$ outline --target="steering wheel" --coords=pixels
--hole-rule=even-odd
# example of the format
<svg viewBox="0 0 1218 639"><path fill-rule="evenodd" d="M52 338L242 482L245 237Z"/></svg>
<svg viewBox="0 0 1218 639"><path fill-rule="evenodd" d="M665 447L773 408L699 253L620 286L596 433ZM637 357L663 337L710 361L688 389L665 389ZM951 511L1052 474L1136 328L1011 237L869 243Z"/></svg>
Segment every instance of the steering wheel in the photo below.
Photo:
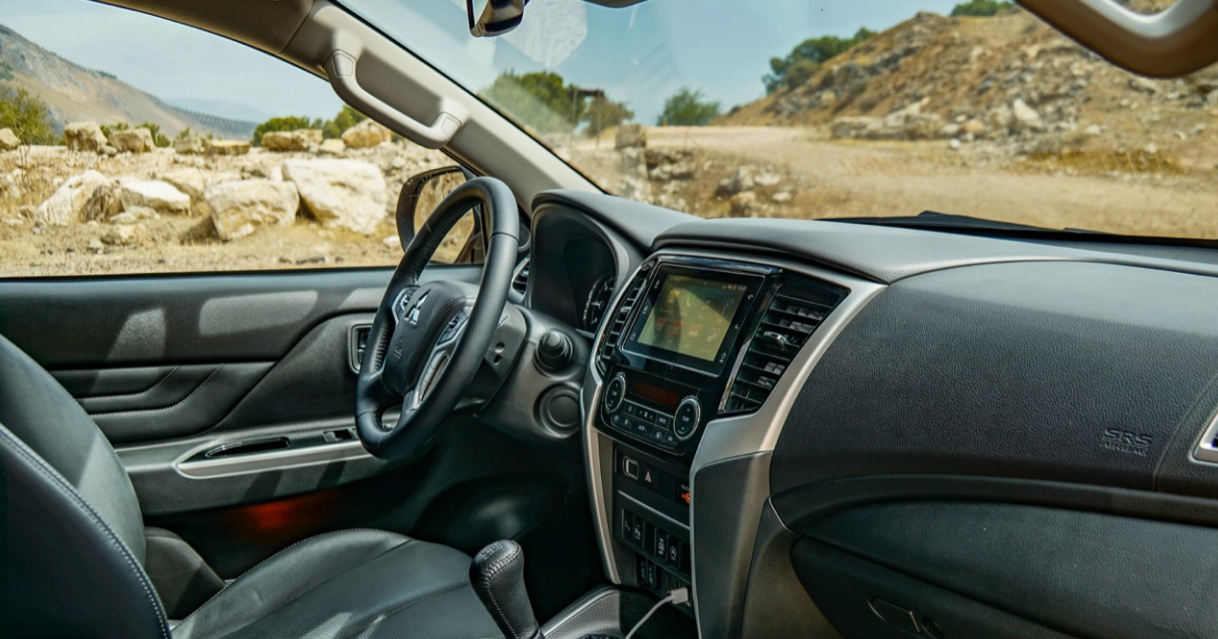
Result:
<svg viewBox="0 0 1218 639"><path fill-rule="evenodd" d="M389 460L405 459L422 448L456 408L489 349L504 312L519 245L519 222L515 198L506 184L494 178L482 177L466 181L441 202L412 240L395 271L371 327L357 383L355 413L357 429L362 445L374 456ZM487 250L479 286L450 281L432 281L421 285L420 276L447 234L464 215L479 206L489 221ZM381 424L386 410L400 406L401 414L392 426Z"/></svg>

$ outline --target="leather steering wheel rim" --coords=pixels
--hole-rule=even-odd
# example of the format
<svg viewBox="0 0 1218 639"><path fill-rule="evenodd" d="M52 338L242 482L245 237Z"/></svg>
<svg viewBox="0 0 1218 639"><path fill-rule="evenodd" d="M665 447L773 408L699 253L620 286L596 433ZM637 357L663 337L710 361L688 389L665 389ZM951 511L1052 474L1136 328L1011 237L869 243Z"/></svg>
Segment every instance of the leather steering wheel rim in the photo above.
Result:
<svg viewBox="0 0 1218 639"><path fill-rule="evenodd" d="M364 447L374 456L389 460L402 460L421 450L456 407L489 350L505 306L518 253L520 226L515 198L508 186L496 178L480 177L466 181L441 202L409 244L387 287L369 334L356 389L355 415L357 431ZM448 232L468 212L480 206L489 222L486 257L475 301L468 309L468 297L452 296L443 282L420 283L420 277ZM418 355L426 351L433 359L438 345L431 343L448 334L447 323L466 311L469 317L451 345L442 370L422 389L408 387L428 375L418 376L418 366L432 366ZM382 427L382 415L396 403L402 407L402 414L392 428ZM419 328L410 320L425 310L429 325ZM442 300L425 309L424 298L432 292ZM403 292L414 290L409 307L402 307ZM402 350L410 351L411 361L402 363ZM423 394L421 403L414 403L416 389Z"/></svg>

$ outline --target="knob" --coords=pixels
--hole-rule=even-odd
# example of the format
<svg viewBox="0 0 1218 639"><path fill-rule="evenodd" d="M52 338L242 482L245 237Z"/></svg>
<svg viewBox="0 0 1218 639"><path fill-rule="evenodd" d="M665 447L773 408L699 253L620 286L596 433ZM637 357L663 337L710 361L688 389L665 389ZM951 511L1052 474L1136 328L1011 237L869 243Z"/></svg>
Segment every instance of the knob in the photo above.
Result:
<svg viewBox="0 0 1218 639"><path fill-rule="evenodd" d="M626 385L626 380L624 374L618 373L610 382L606 388L604 396L604 407L610 413L617 411L621 406L625 397Z"/></svg>
<svg viewBox="0 0 1218 639"><path fill-rule="evenodd" d="M568 367L571 363L574 350L571 339L563 332L551 329L541 339L536 350L536 358L541 369L548 372L558 372Z"/></svg>
<svg viewBox="0 0 1218 639"><path fill-rule="evenodd" d="M505 639L544 639L534 614L524 583L524 563L523 550L515 541L502 540L493 543L482 549L473 559L469 576L472 587L504 635Z"/></svg>
<svg viewBox="0 0 1218 639"><path fill-rule="evenodd" d="M696 397L690 396L683 399L678 406L674 415L674 434L682 441L690 439L695 433L699 423L701 407Z"/></svg>

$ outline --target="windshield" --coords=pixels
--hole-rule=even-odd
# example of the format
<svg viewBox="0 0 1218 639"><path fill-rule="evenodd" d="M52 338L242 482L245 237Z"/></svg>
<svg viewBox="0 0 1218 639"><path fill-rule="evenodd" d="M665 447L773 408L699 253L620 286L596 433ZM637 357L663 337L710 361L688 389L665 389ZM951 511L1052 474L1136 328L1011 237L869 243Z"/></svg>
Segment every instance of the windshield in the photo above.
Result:
<svg viewBox="0 0 1218 639"><path fill-rule="evenodd" d="M743 216L800 218L910 216L927 210L1030 225L1141 235L1218 238L1216 175L1218 158L1218 73L1213 68L1183 79L1156 81L1126 73L1085 50L1021 9L997 0L774 0L761 3L732 0L662 0L614 10L572 0L531 0L522 27L500 38L472 38L462 0L344 0L344 4L491 104L609 192L709 217ZM1133 8L1151 12L1171 3L1142 2Z"/></svg>

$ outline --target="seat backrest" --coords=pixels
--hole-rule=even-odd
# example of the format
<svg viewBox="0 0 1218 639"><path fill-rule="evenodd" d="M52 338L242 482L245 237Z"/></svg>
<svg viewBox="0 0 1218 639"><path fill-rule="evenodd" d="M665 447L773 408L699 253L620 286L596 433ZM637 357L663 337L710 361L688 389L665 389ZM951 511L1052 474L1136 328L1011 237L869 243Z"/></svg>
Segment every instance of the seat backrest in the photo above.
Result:
<svg viewBox="0 0 1218 639"><path fill-rule="evenodd" d="M4 564L0 568L4 582L0 597L0 636L14 638L57 637L122 637L134 639L168 639L169 633L162 606L143 568L145 541L142 518L132 484L109 442L72 396L43 368L0 334L0 538Z"/></svg>

